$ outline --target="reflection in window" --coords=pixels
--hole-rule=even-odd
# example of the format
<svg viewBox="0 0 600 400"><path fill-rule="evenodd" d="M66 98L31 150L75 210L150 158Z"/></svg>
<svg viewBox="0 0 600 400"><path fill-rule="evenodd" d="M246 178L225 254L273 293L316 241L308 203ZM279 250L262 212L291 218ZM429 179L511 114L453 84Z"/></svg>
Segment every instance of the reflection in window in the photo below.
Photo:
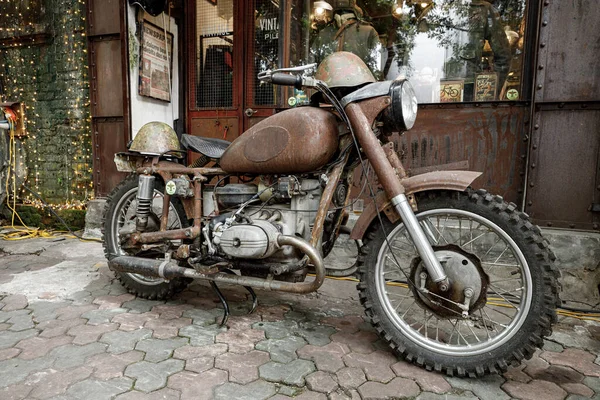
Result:
<svg viewBox="0 0 600 400"><path fill-rule="evenodd" d="M294 63L319 62L334 51L350 51L361 57L379 79L407 78L414 86L420 103L507 100L518 100L520 96L520 81L524 30L525 0L357 0L301 1L292 1L292 15L291 38L292 56L302 49L303 56L290 61ZM309 35L295 34L299 27Z"/></svg>

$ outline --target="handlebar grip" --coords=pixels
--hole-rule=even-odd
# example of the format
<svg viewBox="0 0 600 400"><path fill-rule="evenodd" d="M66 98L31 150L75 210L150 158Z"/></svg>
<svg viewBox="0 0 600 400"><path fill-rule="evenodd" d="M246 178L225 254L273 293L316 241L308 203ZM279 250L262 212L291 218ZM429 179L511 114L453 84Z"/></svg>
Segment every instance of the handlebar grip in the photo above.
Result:
<svg viewBox="0 0 600 400"><path fill-rule="evenodd" d="M297 89L301 89L303 80L301 76L297 75L291 75L284 73L274 73L271 78L271 81L273 84L287 86L293 86Z"/></svg>

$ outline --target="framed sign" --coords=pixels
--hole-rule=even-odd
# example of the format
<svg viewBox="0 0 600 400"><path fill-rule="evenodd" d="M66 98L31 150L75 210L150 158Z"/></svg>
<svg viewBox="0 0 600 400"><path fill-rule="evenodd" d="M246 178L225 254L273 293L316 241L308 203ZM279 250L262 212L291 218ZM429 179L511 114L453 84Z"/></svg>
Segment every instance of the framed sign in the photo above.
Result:
<svg viewBox="0 0 600 400"><path fill-rule="evenodd" d="M168 31L165 39L165 31L161 28L153 24L148 21L144 20L140 44L140 58L139 83L138 92L140 95L150 97L169 102L171 101L172 58L173 52L173 34Z"/></svg>
<svg viewBox="0 0 600 400"><path fill-rule="evenodd" d="M440 102L461 102L463 99L463 92L464 80L447 80L445 81L440 81Z"/></svg>
<svg viewBox="0 0 600 400"><path fill-rule="evenodd" d="M498 76L494 73L476 74L474 94L474 101L492 101L496 99L497 90L498 82Z"/></svg>

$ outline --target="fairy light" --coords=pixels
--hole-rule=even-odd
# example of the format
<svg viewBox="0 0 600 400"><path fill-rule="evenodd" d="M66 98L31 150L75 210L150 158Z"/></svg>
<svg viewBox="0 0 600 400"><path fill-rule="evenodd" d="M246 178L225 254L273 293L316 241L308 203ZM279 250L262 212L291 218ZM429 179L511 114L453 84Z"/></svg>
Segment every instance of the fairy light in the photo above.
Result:
<svg viewBox="0 0 600 400"><path fill-rule="evenodd" d="M68 7L60 7L61 2L57 0L44 3L55 3L56 7L46 4L44 16L38 9L24 6L20 0L0 0L0 15L3 20L0 30L0 39L16 39L0 53L0 78L4 84L4 93L0 93L3 101L18 101L25 104L25 116L26 136L21 139L27 154L27 162L20 153L17 158L20 170L27 164L28 170L27 185L45 199L51 200L50 205L56 209L83 209L87 200L93 198L91 120L89 106L89 92L87 46L85 31L85 0L74 0ZM22 189L19 196L21 202L40 208L44 205L31 194ZM43 31L54 32L53 40L48 43L35 43ZM42 20L37 22L31 18L40 16Z"/></svg>

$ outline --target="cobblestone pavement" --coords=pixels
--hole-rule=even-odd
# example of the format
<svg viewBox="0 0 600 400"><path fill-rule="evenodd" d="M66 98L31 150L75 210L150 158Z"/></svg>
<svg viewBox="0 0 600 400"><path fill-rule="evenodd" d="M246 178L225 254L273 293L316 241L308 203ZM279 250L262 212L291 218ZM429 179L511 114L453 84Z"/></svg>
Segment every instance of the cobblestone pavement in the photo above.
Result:
<svg viewBox="0 0 600 400"><path fill-rule="evenodd" d="M126 293L107 268L99 244L65 240L56 242L40 239L20 242L0 242L0 399L282 399L367 399L390 398L445 399L566 399L600 398L600 343L600 325L572 319L563 320L543 350L519 368L514 368L504 375L475 380L453 378L427 372L395 358L363 319L353 282L328 280L318 293L309 295L291 295L258 291L260 305L256 313L247 316L250 302L242 288L223 287L234 311L227 328L218 326L222 313L219 301L208 286L196 283L168 302L137 299Z"/></svg>

